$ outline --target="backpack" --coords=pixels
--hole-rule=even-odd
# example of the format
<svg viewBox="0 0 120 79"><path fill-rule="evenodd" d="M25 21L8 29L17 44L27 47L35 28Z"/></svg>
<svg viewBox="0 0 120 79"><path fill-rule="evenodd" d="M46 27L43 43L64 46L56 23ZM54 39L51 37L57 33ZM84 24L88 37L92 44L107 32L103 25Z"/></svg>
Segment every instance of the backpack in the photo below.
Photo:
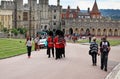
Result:
<svg viewBox="0 0 120 79"><path fill-rule="evenodd" d="M102 42L102 52L108 52L108 42Z"/></svg>

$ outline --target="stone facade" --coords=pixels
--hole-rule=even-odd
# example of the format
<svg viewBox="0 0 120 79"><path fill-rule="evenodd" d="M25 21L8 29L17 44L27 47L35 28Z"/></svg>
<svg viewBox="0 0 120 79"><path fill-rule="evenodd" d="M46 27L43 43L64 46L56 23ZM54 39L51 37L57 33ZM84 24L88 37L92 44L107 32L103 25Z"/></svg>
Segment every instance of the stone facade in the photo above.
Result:
<svg viewBox="0 0 120 79"><path fill-rule="evenodd" d="M101 16L101 14L98 8L96 0L95 1L95 2L93 6L92 10L91 12L89 7L87 12L83 12L79 11L78 13L78 10L80 10L77 6L77 9L70 9L70 7L69 5L67 9L63 9L62 14L62 29L65 33L66 34L72 34L70 35L77 33L75 34L84 35L93 35L100 36L104 35L111 36L120 36L120 21L114 21L112 20Z"/></svg>
<svg viewBox="0 0 120 79"><path fill-rule="evenodd" d="M109 36L120 36L120 21L107 21L100 19L102 20L95 20L83 21L76 19L75 19L71 21L66 20L66 25L62 27L64 28L62 28L65 32L65 34L71 34L76 33L82 35L89 35L90 32L91 35L100 36L106 35Z"/></svg>
<svg viewBox="0 0 120 79"><path fill-rule="evenodd" d="M20 27L24 27L28 29L29 31L29 26L31 26L31 31L33 35L39 31L45 30L49 30L56 29L60 26L60 16L62 7L60 5L60 0L57 1L57 5L49 5L49 0L39 0L39 3L37 3L37 0L28 0L28 3L27 4L23 4L23 0L15 0L11 1L1 1L1 9L4 10L11 10L13 13L13 26L18 28ZM16 26L15 24L16 22Z"/></svg>
<svg viewBox="0 0 120 79"><path fill-rule="evenodd" d="M0 30L2 30L4 28L11 29L12 27L12 11L10 10L0 10Z"/></svg>
<svg viewBox="0 0 120 79"><path fill-rule="evenodd" d="M67 9L62 9L62 6L60 6L60 0L57 0L57 5L49 5L49 0L39 0L38 4L37 1L38 0L28 0L28 2L27 4L23 4L23 0L15 0L11 1L12 0L8 1L1 1L1 4L0 9L3 10L8 10L12 11L13 16L12 20L13 19L12 23L13 27L18 27L16 28L23 27L24 27L28 29L29 32L29 28L34 36L37 32L44 30L62 29L65 33L66 34L71 34L75 33L83 35L90 35L88 34L96 35L100 35L116 36L120 36L120 21L113 21L105 18L101 16L101 14L98 8L96 0L91 11L89 7L88 10L85 14L85 12L81 12L79 7L77 5L77 9L71 9L69 5ZM30 28L31 25L31 29Z"/></svg>

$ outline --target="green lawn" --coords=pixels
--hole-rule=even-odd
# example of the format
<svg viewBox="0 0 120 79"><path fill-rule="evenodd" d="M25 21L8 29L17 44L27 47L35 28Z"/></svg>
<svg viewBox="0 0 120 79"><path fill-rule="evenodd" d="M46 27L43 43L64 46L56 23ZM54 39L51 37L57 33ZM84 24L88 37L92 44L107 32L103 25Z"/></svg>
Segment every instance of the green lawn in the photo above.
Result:
<svg viewBox="0 0 120 79"><path fill-rule="evenodd" d="M26 53L27 49L26 51L25 39L11 39L7 38L9 39L4 39L0 38L0 59L6 58L14 56L19 55Z"/></svg>
<svg viewBox="0 0 120 79"><path fill-rule="evenodd" d="M0 38L0 59L2 59L15 56L19 55L24 54L27 52L25 43L25 39L11 39L7 38L9 39ZM112 47L113 46L120 45L120 39L113 39L115 40L111 39L109 41ZM76 42L78 43L88 43L88 39L83 39L78 41ZM98 45L100 42L100 40L97 40ZM67 42L71 42L73 41L69 41ZM35 48L33 47L32 47L33 49Z"/></svg>
<svg viewBox="0 0 120 79"><path fill-rule="evenodd" d="M120 39L111 39L107 40L109 41L111 46L115 46L120 45ZM76 41L76 43L88 43L90 41L87 39L83 39ZM99 45L101 40L99 39L98 39L97 42ZM71 42L73 41L69 41L67 42Z"/></svg>

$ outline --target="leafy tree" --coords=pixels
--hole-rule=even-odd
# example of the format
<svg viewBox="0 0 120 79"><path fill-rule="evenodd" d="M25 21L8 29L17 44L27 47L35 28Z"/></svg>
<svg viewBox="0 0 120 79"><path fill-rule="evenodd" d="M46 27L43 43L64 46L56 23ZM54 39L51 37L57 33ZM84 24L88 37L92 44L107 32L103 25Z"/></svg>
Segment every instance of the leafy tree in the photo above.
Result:
<svg viewBox="0 0 120 79"><path fill-rule="evenodd" d="M6 33L8 32L8 29L7 28L3 28L2 31Z"/></svg>
<svg viewBox="0 0 120 79"><path fill-rule="evenodd" d="M28 31L27 30L26 28L19 28L16 30L18 30L20 34L24 34Z"/></svg>
<svg viewBox="0 0 120 79"><path fill-rule="evenodd" d="M11 32L16 36L20 33L19 32L17 29L13 28Z"/></svg>

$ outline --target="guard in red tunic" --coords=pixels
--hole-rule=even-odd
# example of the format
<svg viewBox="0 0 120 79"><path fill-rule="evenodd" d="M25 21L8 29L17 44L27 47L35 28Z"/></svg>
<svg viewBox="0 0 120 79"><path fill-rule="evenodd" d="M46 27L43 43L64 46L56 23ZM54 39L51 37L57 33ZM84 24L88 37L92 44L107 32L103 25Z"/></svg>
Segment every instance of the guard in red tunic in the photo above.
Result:
<svg viewBox="0 0 120 79"><path fill-rule="evenodd" d="M62 54L65 58L65 50L66 40L64 38L64 33L61 31L59 38L60 46L60 58L62 58Z"/></svg>
<svg viewBox="0 0 120 79"><path fill-rule="evenodd" d="M53 33L51 32L49 32L49 35L47 40L48 44L47 49L48 58L50 58L51 57L50 50L52 50L52 55L54 58L54 46L53 37Z"/></svg>
<svg viewBox="0 0 120 79"><path fill-rule="evenodd" d="M60 47L61 49L60 40L60 32L62 31L58 30L56 31L56 35L54 39L54 43L56 51L56 60L59 59L60 59L60 52L61 54Z"/></svg>

